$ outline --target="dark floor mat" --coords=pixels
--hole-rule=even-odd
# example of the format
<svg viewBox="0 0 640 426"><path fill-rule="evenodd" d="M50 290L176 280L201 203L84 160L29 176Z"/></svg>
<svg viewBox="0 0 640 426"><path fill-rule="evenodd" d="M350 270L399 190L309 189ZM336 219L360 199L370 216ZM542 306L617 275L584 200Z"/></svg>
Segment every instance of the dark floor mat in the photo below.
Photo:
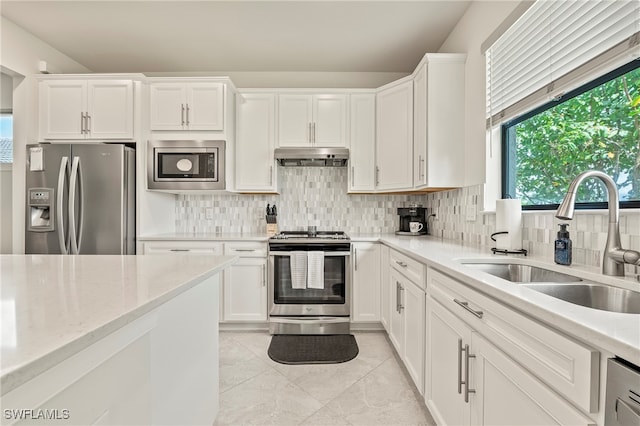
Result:
<svg viewBox="0 0 640 426"><path fill-rule="evenodd" d="M268 351L269 357L275 361L284 364L316 364L339 363L345 362L355 358L358 354L359 350L354 335L342 334L344 335L273 335Z"/></svg>

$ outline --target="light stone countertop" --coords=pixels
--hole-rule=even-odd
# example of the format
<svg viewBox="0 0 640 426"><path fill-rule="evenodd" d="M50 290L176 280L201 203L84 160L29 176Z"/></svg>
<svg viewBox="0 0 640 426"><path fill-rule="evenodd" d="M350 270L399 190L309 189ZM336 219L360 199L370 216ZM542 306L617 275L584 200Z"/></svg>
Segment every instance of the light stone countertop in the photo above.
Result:
<svg viewBox="0 0 640 426"><path fill-rule="evenodd" d="M260 241L266 242L269 237L264 233L192 233L162 233L164 234L143 235L137 237L137 241L143 242L148 241L220 241Z"/></svg>
<svg viewBox="0 0 640 426"><path fill-rule="evenodd" d="M130 256L106 255L0 255L1 337L0 360L0 388L3 395L34 377L213 275L235 262L236 256L186 255L160 255Z"/></svg>

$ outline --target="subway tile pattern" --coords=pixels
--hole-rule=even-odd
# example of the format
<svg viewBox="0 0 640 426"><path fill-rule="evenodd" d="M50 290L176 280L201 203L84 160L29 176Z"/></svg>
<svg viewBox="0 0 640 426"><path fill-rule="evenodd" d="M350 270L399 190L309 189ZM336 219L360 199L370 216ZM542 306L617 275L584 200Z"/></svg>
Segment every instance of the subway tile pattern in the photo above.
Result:
<svg viewBox="0 0 640 426"><path fill-rule="evenodd" d="M429 218L429 234L446 239L464 241L477 246L487 246L487 251L495 245L489 236L496 230L495 213L481 213L484 185L478 185L447 191L417 195L395 195L347 194L348 178L346 168L279 167L279 194L229 194L177 195L176 200L176 231L194 233L266 233L265 210L267 204L276 204L278 209L278 226L280 230L302 230L313 224L320 230L343 230L350 234L393 233L398 227L397 208L417 203L427 207L429 214L436 215ZM573 264L600 266L602 259L602 251L606 241L608 220L607 211L593 213L577 213L569 228L573 244ZM560 221L554 217L554 211L523 212L523 247L533 254L553 259L553 245ZM620 212L621 243L624 248L640 250L640 212ZM206 219L207 208L213 212L213 219ZM634 267L626 265L627 274L635 273Z"/></svg>
<svg viewBox="0 0 640 426"><path fill-rule="evenodd" d="M311 225L316 225L318 230L343 230L349 234L370 233L392 233L398 228L397 208L414 203L425 204L426 195L393 195L347 194L348 184L347 168L278 167L279 194L260 195L256 194L229 194L177 195L176 200L176 232L215 233L266 233L265 210L267 204L276 204L278 212L278 230L302 230ZM214 219L206 219L207 209L212 209Z"/></svg>

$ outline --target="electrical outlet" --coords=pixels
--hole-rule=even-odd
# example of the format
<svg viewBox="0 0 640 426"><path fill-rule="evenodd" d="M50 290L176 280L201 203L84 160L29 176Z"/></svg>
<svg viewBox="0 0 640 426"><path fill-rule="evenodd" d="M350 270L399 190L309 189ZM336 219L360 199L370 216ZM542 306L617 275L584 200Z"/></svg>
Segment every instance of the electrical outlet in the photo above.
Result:
<svg viewBox="0 0 640 426"><path fill-rule="evenodd" d="M470 205L466 206L466 221L475 221L476 219L477 214L476 213L476 205Z"/></svg>
<svg viewBox="0 0 640 426"><path fill-rule="evenodd" d="M208 220L212 220L213 218L213 208L206 208L205 211L205 218Z"/></svg>

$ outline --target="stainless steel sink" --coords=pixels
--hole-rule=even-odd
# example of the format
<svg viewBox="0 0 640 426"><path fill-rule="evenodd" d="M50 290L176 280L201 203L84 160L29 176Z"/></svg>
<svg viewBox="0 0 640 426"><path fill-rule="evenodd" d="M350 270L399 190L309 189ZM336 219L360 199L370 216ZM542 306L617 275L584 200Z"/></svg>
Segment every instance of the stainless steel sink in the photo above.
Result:
<svg viewBox="0 0 640 426"><path fill-rule="evenodd" d="M575 304L595 309L621 313L640 314L640 292L634 291L613 286L584 280L579 277L539 267L516 263L494 263L467 261L461 261L466 267L473 268L550 296Z"/></svg>
<svg viewBox="0 0 640 426"><path fill-rule="evenodd" d="M513 263L464 263L465 266L477 269L503 279L517 283L531 283L536 282L557 283L578 282L583 281L581 278L566 274L538 267L528 265Z"/></svg>
<svg viewBox="0 0 640 426"><path fill-rule="evenodd" d="M531 283L523 285L529 288L556 298L572 303L591 308L613 312L625 313L640 314L640 292L633 291L616 287L594 283L582 283L576 284L568 283L558 284L542 283L536 284Z"/></svg>

